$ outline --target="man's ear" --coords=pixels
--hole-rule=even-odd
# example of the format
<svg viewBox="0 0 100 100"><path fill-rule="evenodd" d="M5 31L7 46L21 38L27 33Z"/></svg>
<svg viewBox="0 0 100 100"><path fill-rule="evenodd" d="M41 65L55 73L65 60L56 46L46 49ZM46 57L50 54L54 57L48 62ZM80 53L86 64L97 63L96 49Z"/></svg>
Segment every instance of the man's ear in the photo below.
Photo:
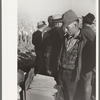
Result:
<svg viewBox="0 0 100 100"><path fill-rule="evenodd" d="M75 27L79 27L79 23L77 21L75 24Z"/></svg>

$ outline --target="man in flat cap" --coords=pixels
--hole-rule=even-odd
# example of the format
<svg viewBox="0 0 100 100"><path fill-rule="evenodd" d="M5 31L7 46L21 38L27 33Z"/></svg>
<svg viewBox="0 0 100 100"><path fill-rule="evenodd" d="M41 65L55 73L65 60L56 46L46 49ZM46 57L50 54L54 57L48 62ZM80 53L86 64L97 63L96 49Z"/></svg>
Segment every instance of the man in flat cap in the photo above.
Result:
<svg viewBox="0 0 100 100"><path fill-rule="evenodd" d="M69 10L63 14L63 20L64 26L63 24L63 29L65 33L64 40L63 44L61 48L59 59L60 64L59 69L59 82L62 86L62 90L64 95L64 100L74 100L74 98L76 91L77 83L80 78L81 71L82 65L82 51L86 42L86 38L84 36L81 32L80 28L79 27L79 21L77 16L73 10Z"/></svg>

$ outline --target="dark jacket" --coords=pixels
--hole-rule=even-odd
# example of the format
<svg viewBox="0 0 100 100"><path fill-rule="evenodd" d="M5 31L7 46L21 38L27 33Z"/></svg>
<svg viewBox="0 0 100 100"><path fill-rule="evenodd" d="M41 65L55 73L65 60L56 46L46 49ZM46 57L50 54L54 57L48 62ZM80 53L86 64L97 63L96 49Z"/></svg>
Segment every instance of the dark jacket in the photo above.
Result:
<svg viewBox="0 0 100 100"><path fill-rule="evenodd" d="M92 41L94 41L96 36L96 33L88 26L84 25L82 29L81 30L84 35Z"/></svg>
<svg viewBox="0 0 100 100"><path fill-rule="evenodd" d="M34 65L35 69L35 73L44 74L46 73L46 69L44 65L44 59L43 46L42 33L41 31L37 30L37 31L33 33L32 38L32 42L35 47L36 58L35 61L35 67Z"/></svg>
<svg viewBox="0 0 100 100"><path fill-rule="evenodd" d="M53 29L48 33L50 33L51 43L52 49L50 62L50 66L52 71L56 70L57 68L57 64L58 56L60 52L61 45L63 36L64 34L62 30L58 28L59 29L55 28Z"/></svg>
<svg viewBox="0 0 100 100"><path fill-rule="evenodd" d="M88 73L88 72L93 70L94 67L95 69L96 63L95 65L96 59L96 33L88 26L84 26L81 31L82 31L82 32L87 40L87 41L83 49L82 56L82 74L84 74Z"/></svg>
<svg viewBox="0 0 100 100"><path fill-rule="evenodd" d="M78 81L80 77L81 73L82 65L82 55L83 49L87 41L87 40L83 34L82 33L81 31L80 36L81 34L80 41L78 44L79 45L78 48L78 53L76 63L74 71L73 69L73 73L72 80L74 81ZM66 44L64 44L65 43L65 38L67 38L65 35L64 41L62 42L64 42L63 44L62 47L63 48L65 48L64 45ZM63 69L61 65L60 69L66 70L67 69ZM62 57L63 57L61 54L61 59L62 61ZM63 53L63 49L61 50Z"/></svg>
<svg viewBox="0 0 100 100"><path fill-rule="evenodd" d="M95 48L96 50L95 46L96 48L96 39L94 34L95 34L90 28L88 29L89 28L84 29L86 30L82 29L80 35L81 33L81 41L79 43L78 52L77 61L73 76L74 76L74 80L77 80L75 81L79 80L80 76L80 75L85 74L90 71L95 67L95 60L96 56L95 58L96 55L95 50L96 52ZM88 33L91 32L93 33L87 35L87 31ZM63 49L63 46L62 47Z"/></svg>
<svg viewBox="0 0 100 100"><path fill-rule="evenodd" d="M46 47L48 54L49 52L49 55L47 59L47 69L51 71L53 76L56 78L57 77L57 73L58 61L58 54L59 56L61 46L62 40L64 33L62 30L63 29L57 28L52 28L52 29L48 31L49 36L48 41L49 42L45 42L49 44L48 46L47 44L47 49Z"/></svg>
<svg viewBox="0 0 100 100"><path fill-rule="evenodd" d="M42 47L42 32L38 30L37 31L33 33L32 38L32 43L35 47L35 51L38 52L36 51L41 51Z"/></svg>

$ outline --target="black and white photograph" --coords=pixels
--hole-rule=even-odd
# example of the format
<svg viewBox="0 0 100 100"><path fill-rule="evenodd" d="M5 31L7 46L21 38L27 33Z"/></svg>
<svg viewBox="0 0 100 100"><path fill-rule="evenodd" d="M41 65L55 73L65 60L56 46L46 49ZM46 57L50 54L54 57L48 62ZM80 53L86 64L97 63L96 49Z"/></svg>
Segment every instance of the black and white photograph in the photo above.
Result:
<svg viewBox="0 0 100 100"><path fill-rule="evenodd" d="M18 26L18 49L17 47L18 53L18 81L17 85L18 89L18 100L96 100L96 1L94 0L53 0L18 0L18 14L17 18Z"/></svg>
<svg viewBox="0 0 100 100"><path fill-rule="evenodd" d="M97 68L98 70L97 61L97 46L98 33L97 22L98 18L97 5L97 0L17 0L17 14L15 15L17 19L15 25L16 23L16 48L10 47L17 50L16 59L16 82L16 88L17 100L97 100L96 84L97 76ZM11 79L14 79L13 74ZM8 26L11 24L9 22ZM11 81L14 83L15 81ZM8 60L10 59L5 59Z"/></svg>

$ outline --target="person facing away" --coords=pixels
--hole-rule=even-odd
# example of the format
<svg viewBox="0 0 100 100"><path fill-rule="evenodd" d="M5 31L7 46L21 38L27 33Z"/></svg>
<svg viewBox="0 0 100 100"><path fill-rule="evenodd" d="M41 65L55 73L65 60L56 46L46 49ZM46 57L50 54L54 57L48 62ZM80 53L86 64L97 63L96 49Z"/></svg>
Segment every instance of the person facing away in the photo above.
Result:
<svg viewBox="0 0 100 100"><path fill-rule="evenodd" d="M95 16L93 14L89 13L85 16L81 16L83 17L83 26L82 31L86 31L84 33L84 35L93 41L94 41L96 34L96 30L95 29L96 25L94 24L96 24L95 20Z"/></svg>
<svg viewBox="0 0 100 100"><path fill-rule="evenodd" d="M46 46L46 50L45 54L46 58L46 66L48 74L54 77L56 80L57 82L57 61L60 50L61 43L63 35L63 31L61 30L62 22L62 15L60 15L56 14L58 15L53 15L48 18L53 18L49 20L48 19L49 25L49 26L51 29L44 34L48 34L48 38L45 38L44 41L45 43L43 44L48 44Z"/></svg>
<svg viewBox="0 0 100 100"><path fill-rule="evenodd" d="M44 66L44 58L43 45L43 33L44 35L43 30L46 26L45 22L43 21L41 21L37 23L37 26L38 30L33 33L32 38L32 43L35 47L36 58L35 61L35 73L38 74L36 73L41 74L45 74L46 72L46 70Z"/></svg>
<svg viewBox="0 0 100 100"><path fill-rule="evenodd" d="M81 73L84 84L84 90L83 88L85 95L84 93L85 100L91 100L92 92L92 81L93 73L96 67L96 63L95 65L96 59L96 33L93 29L92 25L94 24L95 16L93 14L89 13L87 15L83 17L83 26L82 30L81 30L85 37L86 37L87 41L84 48L83 49L83 55L82 57L83 61L82 65L82 69Z"/></svg>
<svg viewBox="0 0 100 100"><path fill-rule="evenodd" d="M80 79L80 75L82 66L82 51L84 46L86 42L86 38L84 36L81 32L80 28L79 27L79 22L78 18L76 14L73 10L69 10L63 14L63 20L64 26L63 24L63 29L65 33L65 34L62 47L61 48L59 59L60 60L59 73L59 83L62 87L61 91L60 89L61 97L63 92L63 99L66 100L74 100L74 98L76 91L77 84L79 79Z"/></svg>
<svg viewBox="0 0 100 100"><path fill-rule="evenodd" d="M61 26L62 28L63 23L62 22L62 15L60 15L56 14L58 15L53 15L53 18L54 28L51 28L53 29L49 31L51 41L51 45L52 49L50 56L50 62L48 71L50 71L52 76L54 77L57 82L58 82L58 74L57 70L58 66L58 58L60 51L62 40L62 39L64 35L64 31L63 33Z"/></svg>
<svg viewBox="0 0 100 100"><path fill-rule="evenodd" d="M44 65L46 69L47 73L47 75L49 75L48 72L48 68L50 61L50 56L52 49L51 43L51 39L50 36L49 31L52 30L53 26L54 27L53 23L54 24L52 20L53 19L52 16L49 16L48 19L48 26L44 28L43 32L44 30L43 40L43 44L44 58L44 63L45 61Z"/></svg>

